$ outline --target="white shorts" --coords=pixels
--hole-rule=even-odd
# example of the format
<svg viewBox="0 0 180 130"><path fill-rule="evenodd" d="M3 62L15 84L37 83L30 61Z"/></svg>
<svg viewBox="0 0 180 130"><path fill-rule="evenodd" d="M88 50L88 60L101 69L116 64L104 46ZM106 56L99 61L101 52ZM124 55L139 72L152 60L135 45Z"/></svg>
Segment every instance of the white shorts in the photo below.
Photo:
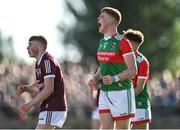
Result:
<svg viewBox="0 0 180 130"><path fill-rule="evenodd" d="M134 118L133 118L131 123L135 125L137 124L141 124L148 123L149 122L150 124L151 120L151 110L149 109L142 109L144 108L140 109L138 109L140 108L136 109L136 113Z"/></svg>
<svg viewBox="0 0 180 130"><path fill-rule="evenodd" d="M98 106L92 113L92 120L99 120L99 115Z"/></svg>
<svg viewBox="0 0 180 130"><path fill-rule="evenodd" d="M112 116L114 120L122 120L130 118L135 116L135 100L134 89L132 88L130 89L118 91L110 91L106 92L104 91L100 91L99 104L99 113L111 113Z"/></svg>
<svg viewBox="0 0 180 130"><path fill-rule="evenodd" d="M39 116L39 120L38 124L44 124L53 126L57 127L62 128L63 125L67 117L67 111L42 111L44 112L40 112Z"/></svg>

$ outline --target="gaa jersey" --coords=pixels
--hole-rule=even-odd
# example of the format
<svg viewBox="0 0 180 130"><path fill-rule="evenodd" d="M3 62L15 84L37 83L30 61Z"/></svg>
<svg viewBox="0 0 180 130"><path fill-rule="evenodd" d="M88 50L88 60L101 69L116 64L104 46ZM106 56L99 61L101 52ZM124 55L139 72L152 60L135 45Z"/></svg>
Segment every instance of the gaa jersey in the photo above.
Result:
<svg viewBox="0 0 180 130"><path fill-rule="evenodd" d="M42 102L40 110L41 112L44 111L66 111L67 107L65 90L64 86L63 75L60 66L56 60L47 52L45 52L41 57L40 59L36 61L35 70L36 77L36 81L38 85L40 92L45 86L44 81L46 78L53 77L54 79L54 90L52 94L46 99Z"/></svg>
<svg viewBox="0 0 180 130"><path fill-rule="evenodd" d="M135 52L136 57L136 61L138 68L138 74L134 77L133 78L133 84L135 88L137 84L137 80L140 79L145 79L145 85L143 91L135 97L136 101L136 107L139 108L150 108L150 100L147 88L147 84L149 76L149 63L145 56L144 56L140 53L139 52Z"/></svg>
<svg viewBox="0 0 180 130"><path fill-rule="evenodd" d="M100 68L100 71L102 76L109 75L113 76L118 74L122 72L127 69L127 66L123 57L124 56L133 53L132 47L130 43L126 38L121 36L122 35L115 34L108 38L100 40L99 47L97 52L97 56ZM110 85L106 85L102 83L101 90L106 91L111 91L118 90L118 91L126 89L132 88L133 86L131 82L131 79L126 79L126 80L115 82L114 82Z"/></svg>

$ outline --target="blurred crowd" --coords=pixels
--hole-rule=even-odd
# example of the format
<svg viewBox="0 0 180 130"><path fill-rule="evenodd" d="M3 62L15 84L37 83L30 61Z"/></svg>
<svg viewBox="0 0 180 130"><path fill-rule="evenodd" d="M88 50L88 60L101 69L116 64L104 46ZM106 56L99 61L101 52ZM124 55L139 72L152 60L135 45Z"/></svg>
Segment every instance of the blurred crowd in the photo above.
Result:
<svg viewBox="0 0 180 130"><path fill-rule="evenodd" d="M164 70L163 73L159 73L158 71L154 71L151 75L149 82L149 90L152 106L159 107L175 107L179 109L180 111L180 71L177 71L175 76L173 76L171 72L167 69L168 70Z"/></svg>
<svg viewBox="0 0 180 130"><path fill-rule="evenodd" d="M67 92L68 105L69 109L69 116L85 118L89 117L92 110L92 106L91 93L90 88L88 88L87 83L89 79L93 74L97 67L96 62L91 59L87 59L87 62L82 65L75 63L71 62L67 62L61 63L62 71L63 69L65 83ZM34 75L34 65L30 65L23 62L16 64L9 63L8 61L4 60L0 65L0 106L2 107L3 104L8 104L12 108L18 111L18 106L27 101L33 96L26 93L19 97L16 92L18 85L22 84L26 84L33 83L35 78ZM176 109L180 110L180 72L177 72L176 76L173 76L169 70L164 70L163 74L158 72L159 71L152 72L149 81L149 90L152 106L153 107L173 107Z"/></svg>

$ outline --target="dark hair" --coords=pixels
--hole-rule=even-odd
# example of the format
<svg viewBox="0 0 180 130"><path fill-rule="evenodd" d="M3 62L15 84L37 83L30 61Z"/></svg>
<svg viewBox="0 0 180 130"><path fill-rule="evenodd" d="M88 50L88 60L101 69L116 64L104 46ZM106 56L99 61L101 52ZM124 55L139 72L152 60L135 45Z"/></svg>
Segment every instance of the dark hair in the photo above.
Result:
<svg viewBox="0 0 180 130"><path fill-rule="evenodd" d="M121 21L121 15L120 11L114 8L110 7L105 7L101 9L101 13L104 12L105 12L110 15L114 18L115 18L115 19L117 23L117 25L119 25Z"/></svg>
<svg viewBox="0 0 180 130"><path fill-rule="evenodd" d="M45 39L46 38L40 35L38 36L31 36L29 39L29 41L37 41L41 43L44 47L45 50L47 47L47 40Z"/></svg>
<svg viewBox="0 0 180 130"><path fill-rule="evenodd" d="M123 31L124 34L123 34L128 40L136 42L138 45L139 43L139 47L144 41L144 37L143 33L137 30L129 29L127 31Z"/></svg>

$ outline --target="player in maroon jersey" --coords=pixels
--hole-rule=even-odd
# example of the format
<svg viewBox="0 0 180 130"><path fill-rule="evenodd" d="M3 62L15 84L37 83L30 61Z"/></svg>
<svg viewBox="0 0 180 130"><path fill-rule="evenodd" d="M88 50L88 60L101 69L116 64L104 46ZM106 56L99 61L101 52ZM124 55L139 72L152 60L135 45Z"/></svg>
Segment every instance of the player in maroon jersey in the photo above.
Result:
<svg viewBox="0 0 180 130"><path fill-rule="evenodd" d="M36 58L35 71L36 78L36 82L31 85L22 85L18 86L18 90L17 90L19 95L26 91L32 93L37 91L35 91L38 87L39 93L38 91L36 95L30 102L26 103L19 107L19 110L24 113L29 111L33 106L39 103L41 103L40 109L39 120L38 125L37 123L36 129L52 129L55 127L62 127L66 119L67 115L66 95L64 86L63 75L60 66L56 60L47 52L46 51L47 46L47 42L45 38L42 36L33 36L31 37L30 37L27 49L30 57L32 57Z"/></svg>

